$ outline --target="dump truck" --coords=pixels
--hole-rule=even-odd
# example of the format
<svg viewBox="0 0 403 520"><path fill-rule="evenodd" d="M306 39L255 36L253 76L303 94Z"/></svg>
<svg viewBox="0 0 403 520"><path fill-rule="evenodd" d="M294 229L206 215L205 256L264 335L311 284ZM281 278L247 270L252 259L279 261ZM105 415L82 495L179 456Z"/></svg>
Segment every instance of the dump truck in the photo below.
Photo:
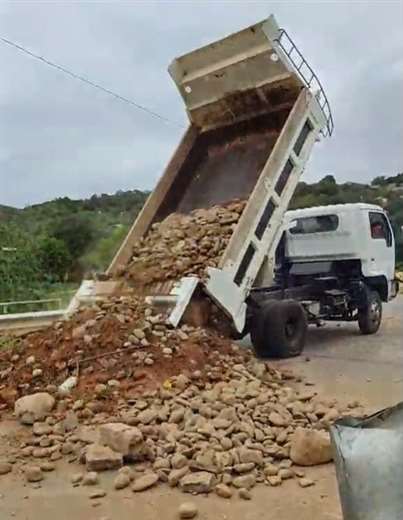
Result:
<svg viewBox="0 0 403 520"><path fill-rule="evenodd" d="M230 323L235 337L250 333L257 354L285 357L299 354L303 347L308 322L319 324L322 319L357 319L365 333L376 332L381 319L380 300L388 301L394 291L387 273L386 291L374 284L367 284L359 262L340 251L333 257L315 257L315 240L323 240L323 234L318 233L310 243L309 258L299 258L291 252L301 235L292 233L306 224L298 213L286 218L286 211L315 143L331 135L333 130L333 120L328 100L319 79L285 30L270 15L268 19L175 59L168 69L184 101L190 123L178 147L110 265L107 274L113 280L130 261L134 245L151 230L154 225L173 213L188 214L197 208L206 208L235 199L248 201L216 268L206 267L206 277L189 276L150 285L146 292L147 301L165 308L170 326L176 327L200 291L214 303ZM318 219L329 221L332 233L335 220L342 221L340 213L335 210ZM382 209L367 208L367 212L384 214ZM81 293L91 293L93 286L87 284ZM385 214L387 229L393 234Z"/></svg>

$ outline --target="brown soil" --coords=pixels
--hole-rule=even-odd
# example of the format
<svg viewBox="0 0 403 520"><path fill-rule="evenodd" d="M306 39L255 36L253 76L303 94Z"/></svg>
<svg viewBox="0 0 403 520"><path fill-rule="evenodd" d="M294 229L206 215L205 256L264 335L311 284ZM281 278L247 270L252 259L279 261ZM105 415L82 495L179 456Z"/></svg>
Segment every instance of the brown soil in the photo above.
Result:
<svg viewBox="0 0 403 520"><path fill-rule="evenodd" d="M152 312L140 299L131 298L116 298L93 309L83 309L68 321L59 323L49 329L27 335L11 348L0 353L0 409L10 407L19 396L38 391L56 391L56 387L62 383L70 376L79 375L79 383L72 393L72 397L94 398L96 384L106 384L111 380L119 381L119 397L131 397L156 388L170 377L182 373L190 376L198 370L197 378L202 380L220 373L223 361L215 352L241 359L243 355L230 342L213 331L186 327L182 330L170 330L165 326L163 317L151 326L144 314ZM147 346L134 342L132 332L137 329L144 330ZM102 396L103 401L117 399L118 393L109 388ZM43 371L39 377L33 377L33 371L38 368ZM154 363L150 366L144 363L145 358L151 358ZM167 347L173 351L168 357L162 350ZM33 364L26 365L31 355L35 358Z"/></svg>

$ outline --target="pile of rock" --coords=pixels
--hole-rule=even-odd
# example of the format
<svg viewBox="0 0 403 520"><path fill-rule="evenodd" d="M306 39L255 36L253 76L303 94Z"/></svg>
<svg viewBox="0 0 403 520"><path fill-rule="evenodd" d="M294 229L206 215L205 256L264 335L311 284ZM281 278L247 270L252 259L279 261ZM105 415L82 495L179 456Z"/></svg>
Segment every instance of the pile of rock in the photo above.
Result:
<svg viewBox="0 0 403 520"><path fill-rule="evenodd" d="M236 364L223 371L219 382L194 381L182 374L171 378L164 386L137 399L120 401L114 415L98 412L87 402L69 403L70 411L62 412L61 401L56 405L52 397L41 394L25 397L16 401L15 412L22 422L33 421L33 436L16 451L13 461L24 460L27 481L37 481L54 468L54 463L62 457L85 464L87 473L82 472L73 476L72 485L97 485L99 480L97 473L106 470L117 470L114 486L117 490L130 486L133 492L143 491L160 483L165 483L186 493L194 494L215 492L219 497L229 498L236 492L241 498L249 499L251 489L260 482L270 486L279 486L287 479L296 479L301 487L314 485L301 467L329 462L332 458L327 427L339 416L351 412L356 403L345 409L336 408L336 403L321 401L311 388L298 391L289 386L283 376L264 363L251 360L246 365ZM83 413L88 407L93 410L90 418Z"/></svg>
<svg viewBox="0 0 403 520"><path fill-rule="evenodd" d="M148 234L134 245L132 258L123 273L126 278L136 285L141 286L156 282L175 280L187 275L204 276L206 267L217 267L223 252L227 245L247 202L236 200L224 205L214 206L209 209L197 209L186 215L173 213L160 223L155 223Z"/></svg>
<svg viewBox="0 0 403 520"><path fill-rule="evenodd" d="M195 378L217 377L222 366L241 358L241 354L233 349L230 341L221 337L215 332L184 325L176 329L167 327L165 316L158 314L140 298L131 296L113 298L88 309L81 310L69 321L58 323L47 330L28 335L12 348L0 352L0 409L12 406L16 398L34 392L48 392L53 395L68 394L80 398L95 394L102 402L140 394L147 388L155 387L171 376L184 372Z"/></svg>

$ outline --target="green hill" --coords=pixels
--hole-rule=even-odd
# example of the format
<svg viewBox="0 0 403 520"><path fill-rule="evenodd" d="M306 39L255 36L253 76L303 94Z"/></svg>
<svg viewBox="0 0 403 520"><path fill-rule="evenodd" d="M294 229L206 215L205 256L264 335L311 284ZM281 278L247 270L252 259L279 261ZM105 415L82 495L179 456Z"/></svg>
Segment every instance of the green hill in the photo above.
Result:
<svg viewBox="0 0 403 520"><path fill-rule="evenodd" d="M22 298L42 297L69 283L79 283L83 275L92 271L101 272L105 270L145 201L149 193L138 190L128 191L119 191L112 195L93 195L90 199L74 200L65 197L19 209L0 205L0 281L0 301ZM291 208L298 208L339 203L358 202L376 203L388 210L394 227L397 244L397 261L403 265L403 173L395 176L375 178L370 185L350 182L338 184L332 175L328 175L318 182L311 184L300 182L291 203Z"/></svg>

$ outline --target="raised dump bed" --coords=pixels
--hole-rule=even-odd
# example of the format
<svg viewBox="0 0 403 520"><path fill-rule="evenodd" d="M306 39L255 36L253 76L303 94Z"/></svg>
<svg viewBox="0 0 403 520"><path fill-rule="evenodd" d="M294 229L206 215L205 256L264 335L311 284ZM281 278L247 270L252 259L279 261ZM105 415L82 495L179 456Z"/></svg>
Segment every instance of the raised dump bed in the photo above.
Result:
<svg viewBox="0 0 403 520"><path fill-rule="evenodd" d="M172 307L170 321L174 326L178 323L195 289L202 280L204 289L211 297L233 320L237 331L242 330L245 322L246 298L254 281L267 273L267 260L273 253L279 239L282 219L313 146L320 133L332 133L332 121L326 98L315 75L286 33L272 17L174 60L168 69L185 102L190 124L166 169L108 269L110 277L117 277L127 266L133 254L133 246L150 231L152 225L162 221L174 212L188 214L194 210L224 204L234 199L247 200L246 206L216 267L208 267L206 279L193 276L183 278L176 283L153 284L149 291L159 301L169 302Z"/></svg>

